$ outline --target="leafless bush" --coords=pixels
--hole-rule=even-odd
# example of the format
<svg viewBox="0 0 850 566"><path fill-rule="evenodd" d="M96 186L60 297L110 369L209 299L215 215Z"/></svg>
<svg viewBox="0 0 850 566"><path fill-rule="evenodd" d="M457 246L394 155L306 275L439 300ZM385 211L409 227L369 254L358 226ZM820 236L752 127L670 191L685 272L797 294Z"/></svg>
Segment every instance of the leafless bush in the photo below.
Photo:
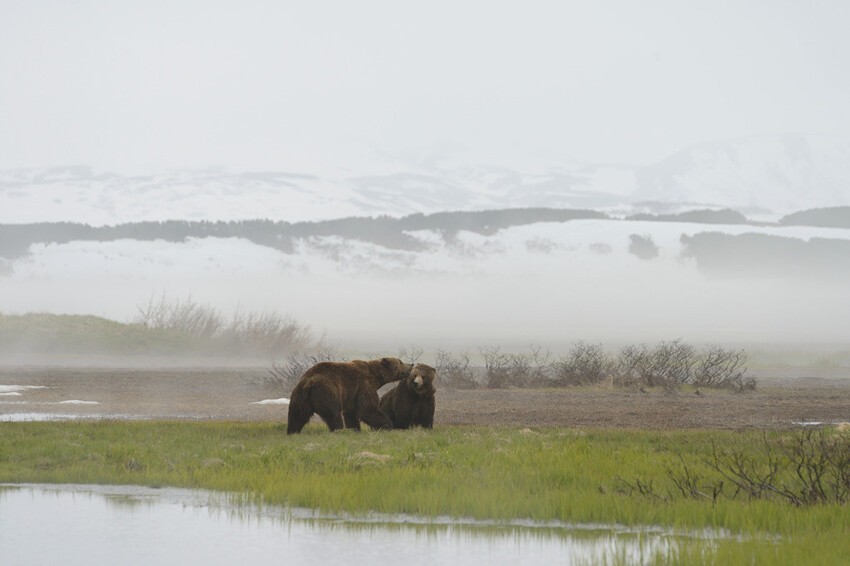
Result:
<svg viewBox="0 0 850 566"><path fill-rule="evenodd" d="M273 361L263 384L288 389L294 387L307 369L318 363L325 361L341 361L341 355L335 348L327 347L313 352L299 352L288 354L282 362Z"/></svg>
<svg viewBox="0 0 850 566"><path fill-rule="evenodd" d="M554 370L551 353L549 350L537 345L530 345L527 356L530 373L528 381L531 386L541 386L551 384L554 374Z"/></svg>
<svg viewBox="0 0 850 566"><path fill-rule="evenodd" d="M477 388L479 385L475 378L475 370L470 365L470 359L469 354L466 350L456 354L443 350L437 350L435 356L435 368L437 371L437 386L449 389L470 389Z"/></svg>
<svg viewBox="0 0 850 566"><path fill-rule="evenodd" d="M708 466L738 488L734 494L743 493L754 499L778 498L797 506L831 503L845 504L850 503L850 434L821 429L809 429L794 434L790 439L769 440L764 434L761 455L755 455L739 450L726 451L714 445L711 459L707 462Z"/></svg>
<svg viewBox="0 0 850 566"><path fill-rule="evenodd" d="M668 388L672 388L682 384L690 383L693 378L693 368L696 363L696 350L691 346L678 339L671 341L658 343L652 353L651 381L648 385L655 386L660 385Z"/></svg>
<svg viewBox="0 0 850 566"><path fill-rule="evenodd" d="M407 363L411 363L415 364L419 362L422 357L424 352L422 348L412 345L405 347L401 347L399 350L398 357Z"/></svg>
<svg viewBox="0 0 850 566"><path fill-rule="evenodd" d="M485 363L485 379L488 388L524 387L545 385L550 379L551 373L550 352L538 346L530 346L530 353L520 354L502 352L499 346L490 346L479 349Z"/></svg>
<svg viewBox="0 0 850 566"><path fill-rule="evenodd" d="M220 331L223 326L223 320L220 314L213 308L200 304L189 296L184 300L170 298L163 294L159 298L151 297L146 305L137 306L138 312L135 323L150 328L170 330L180 332L196 338L210 338Z"/></svg>
<svg viewBox="0 0 850 566"><path fill-rule="evenodd" d="M709 347L701 353L694 369L693 385L701 387L727 388L740 391L755 389L755 379L746 375L749 356L743 349L739 350L726 349L716 345Z"/></svg>
<svg viewBox="0 0 850 566"><path fill-rule="evenodd" d="M531 346L526 353L503 352L498 345L478 348L485 364L480 379L469 363L469 355L466 351L458 357L447 351L437 351L437 366L446 387L467 388L478 382L493 388L592 385L611 379L612 384L617 387L662 387L670 391L686 384L698 387L722 387L740 391L753 390L756 385L755 379L746 375L748 356L744 350L729 350L715 345L700 352L680 339L660 342L653 346L642 345L629 345L622 348L616 356L609 355L601 345L577 341L566 356L553 361L550 351L538 346ZM403 351L407 357L418 357L420 350Z"/></svg>
<svg viewBox="0 0 850 566"><path fill-rule="evenodd" d="M621 349L617 358L613 365L613 381L615 386L624 387L637 387L645 384L650 381L652 364L651 359L651 351L644 345L627 345Z"/></svg>
<svg viewBox="0 0 850 566"><path fill-rule="evenodd" d="M308 346L311 340L311 333L309 327L298 322L292 318L272 311L258 312L244 312L237 310L229 321L213 308L199 303L189 296L184 300L169 298L165 294L151 298L147 304L138 307L138 313L134 322L149 328L172 331L191 337L202 351L235 354L258 354L269 355L302 349Z"/></svg>
<svg viewBox="0 0 850 566"><path fill-rule="evenodd" d="M616 478L615 490L626 495L637 495L667 501L679 496L716 503L720 498L735 499L742 497L753 499L776 499L799 507L823 504L847 505L850 501L850 434L824 429L808 429L791 435L772 439L764 434L760 445L756 448L726 450L712 444L712 454L704 463L717 476L708 477L698 472L680 456L679 465L666 467L666 475L672 484L664 491L652 479L638 478L632 481Z"/></svg>
<svg viewBox="0 0 850 566"><path fill-rule="evenodd" d="M497 346L479 347L479 353L483 356L485 367L485 382L488 388L501 388L516 384L510 372L511 368L511 360L508 354L501 352L501 348Z"/></svg>
<svg viewBox="0 0 850 566"><path fill-rule="evenodd" d="M651 349L644 345L632 345L624 347L620 352L614 367L614 384L622 386L645 386L652 387L661 386L671 390L679 385L692 382L694 373L694 366L697 362L696 349L678 339L673 341L661 342Z"/></svg>
<svg viewBox="0 0 850 566"><path fill-rule="evenodd" d="M290 317L272 311L244 313L237 311L226 328L215 337L225 345L229 345L243 352L270 354L286 351L299 350L308 346L311 336L309 328L299 323Z"/></svg>
<svg viewBox="0 0 850 566"><path fill-rule="evenodd" d="M557 360L553 365L553 383L562 386L572 386L596 384L607 378L611 368L611 360L600 344L590 344L580 341L573 345L568 355Z"/></svg>

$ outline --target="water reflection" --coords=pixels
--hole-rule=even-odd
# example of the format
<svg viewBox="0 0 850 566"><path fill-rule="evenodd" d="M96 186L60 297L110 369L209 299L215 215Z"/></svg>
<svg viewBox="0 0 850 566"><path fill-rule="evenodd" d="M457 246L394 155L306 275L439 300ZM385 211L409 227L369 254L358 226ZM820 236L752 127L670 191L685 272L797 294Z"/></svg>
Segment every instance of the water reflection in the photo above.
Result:
<svg viewBox="0 0 850 566"><path fill-rule="evenodd" d="M354 564L375 561L408 565L459 564L486 565L509 564L644 563L657 554L666 555L683 537L666 532L619 528L564 526L421 519L407 516L373 516L362 518L320 514L310 510L252 505L233 496L203 491L127 486L0 485L0 564L187 564L282 563L304 565L336 563L341 559Z"/></svg>

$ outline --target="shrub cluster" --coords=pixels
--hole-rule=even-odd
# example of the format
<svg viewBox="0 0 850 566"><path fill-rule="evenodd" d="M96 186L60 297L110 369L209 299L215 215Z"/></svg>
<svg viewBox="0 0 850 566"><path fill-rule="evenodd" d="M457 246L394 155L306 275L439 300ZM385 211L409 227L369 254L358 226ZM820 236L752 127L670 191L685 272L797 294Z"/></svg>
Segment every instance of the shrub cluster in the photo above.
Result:
<svg viewBox="0 0 850 566"><path fill-rule="evenodd" d="M148 303L138 307L138 314L133 322L146 328L170 331L190 338L200 345L207 345L211 351L229 353L270 355L301 350L309 346L311 339L310 328L287 316L273 311L255 312L237 311L228 319L215 309L188 297L184 300L171 298L164 295L151 298Z"/></svg>
<svg viewBox="0 0 850 566"><path fill-rule="evenodd" d="M341 361L342 357L336 349L329 347L325 347L312 352L292 352L281 362L272 361L272 365L263 383L270 386L292 389L306 370L315 364L326 361Z"/></svg>
<svg viewBox="0 0 850 566"><path fill-rule="evenodd" d="M580 341L574 344L566 355L556 358L546 349L533 345L524 353L505 352L495 345L478 349L484 367L471 366L469 352L452 353L444 350L438 350L435 357L439 385L459 389L480 387L495 388L582 386L609 383L614 386L631 388L650 387L676 388L682 385L709 388L723 388L742 391L755 389L755 379L747 374L748 355L741 349L731 349L715 345L700 350L680 340L658 342L655 346L639 345L627 345L614 355L600 345Z"/></svg>
<svg viewBox="0 0 850 566"><path fill-rule="evenodd" d="M775 438L763 434L761 445L744 449L719 447L712 441L712 454L701 463L688 463L680 455L678 465L669 465L666 469L667 485L657 484L653 479L637 478L630 481L618 476L615 491L625 495L638 495L667 502L680 497L715 502L721 499L770 499L786 502L798 507L826 504L847 505L850 501L850 435L846 431L829 429L807 429Z"/></svg>

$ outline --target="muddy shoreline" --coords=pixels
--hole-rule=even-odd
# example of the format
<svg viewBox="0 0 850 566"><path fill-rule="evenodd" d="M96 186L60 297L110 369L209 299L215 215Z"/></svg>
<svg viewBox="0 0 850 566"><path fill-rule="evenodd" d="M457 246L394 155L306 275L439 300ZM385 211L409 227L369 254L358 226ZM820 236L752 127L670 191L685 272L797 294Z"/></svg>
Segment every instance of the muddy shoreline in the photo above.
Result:
<svg viewBox="0 0 850 566"><path fill-rule="evenodd" d="M801 422L850 422L850 369L780 368L753 371L760 381L756 390L748 393L684 389L676 393L630 391L600 387L555 389L461 390L438 389L435 425L458 425L670 429L770 429L793 428ZM287 389L267 384L267 368L109 368L9 366L0 368L0 385L31 386L27 389L0 394L0 420L32 420L14 415L34 415L38 417L169 419L285 422L287 406L276 404L260 405L258 401L290 396Z"/></svg>

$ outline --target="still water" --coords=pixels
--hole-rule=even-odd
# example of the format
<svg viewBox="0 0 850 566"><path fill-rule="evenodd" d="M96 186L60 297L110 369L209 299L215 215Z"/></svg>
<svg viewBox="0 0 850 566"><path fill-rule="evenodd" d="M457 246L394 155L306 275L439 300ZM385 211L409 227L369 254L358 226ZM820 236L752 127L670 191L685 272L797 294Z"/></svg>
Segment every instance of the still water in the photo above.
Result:
<svg viewBox="0 0 850 566"><path fill-rule="evenodd" d="M240 503L232 496L202 491L121 486L0 484L0 565L61 564L65 565L138 564L271 564L324 565L342 562L350 564L402 564L406 566L444 564L496 565L507 564L643 563L658 552L664 553L684 539L704 538L694 532L686 537L659 530L521 523L499 523L375 515L367 517L324 515L308 510Z"/></svg>

